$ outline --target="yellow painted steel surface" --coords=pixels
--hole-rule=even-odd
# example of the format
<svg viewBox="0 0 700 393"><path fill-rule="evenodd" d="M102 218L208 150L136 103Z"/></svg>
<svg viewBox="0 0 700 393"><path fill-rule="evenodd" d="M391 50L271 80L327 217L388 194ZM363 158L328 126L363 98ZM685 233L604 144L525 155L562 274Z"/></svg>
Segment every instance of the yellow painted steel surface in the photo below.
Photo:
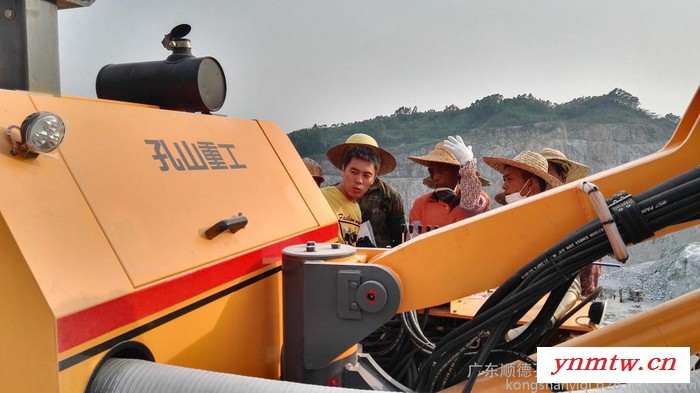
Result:
<svg viewBox="0 0 700 393"><path fill-rule="evenodd" d="M61 149L61 153L134 286L138 287L220 259L227 255L255 248L288 235L290 222L299 230L312 229L318 224L288 173L275 153L257 122L231 119L85 100L79 101L38 96L35 100L39 109L50 108L61 115L70 126L70 133ZM247 226L234 235L226 232L212 240L205 239L202 232L219 221L233 217L240 212L249 219Z"/></svg>
<svg viewBox="0 0 700 393"><path fill-rule="evenodd" d="M440 313L434 312L436 308L430 310L431 314L456 317L461 318L472 319L490 295L490 293L480 292L482 293L472 295L451 301L449 310L437 308ZM581 332L588 332L594 329L589 323L588 312L591 304L585 304L577 311L561 324L560 329ZM516 323L521 325L531 322L538 314L541 310L547 298L547 295L541 299L519 319ZM580 305L581 301L577 299L572 308Z"/></svg>
<svg viewBox="0 0 700 393"><path fill-rule="evenodd" d="M14 391L38 392L49 390L57 390L58 383L56 371L57 356L55 350L54 320L50 309L17 245L13 240L6 222L0 218L0 294L2 300L2 319L0 319L0 342L4 348L0 359L0 390L9 392Z"/></svg>
<svg viewBox="0 0 700 393"><path fill-rule="evenodd" d="M59 365L67 363L61 371L61 390L72 392L86 383L99 359L114 345L122 341L135 341L143 344L151 350L158 362L186 367L275 379L279 378L281 338L281 278L279 274L272 275L225 296L217 296L236 283L240 283L260 273L256 272L206 292L183 303L168 308L118 328L104 335L85 342L59 354ZM73 361L94 349L105 348L87 361ZM110 345L101 345L114 337L119 337ZM276 264L269 267L267 271L278 269ZM216 299L207 302L212 296ZM144 325L151 326L143 330Z"/></svg>
<svg viewBox="0 0 700 393"><path fill-rule="evenodd" d="M0 275L4 317L0 322L0 337L5 349L0 357L1 390L82 392L100 357L120 342L129 341L145 344L159 362L268 378L278 378L281 343L281 249L310 240L325 242L336 241L337 220L284 132L272 123L160 110L145 106L87 99L65 98L0 90L0 129L21 124L25 117L37 111L51 111L62 116L69 129L58 154L30 159L11 156L7 138L0 140L0 174L5 182L0 197ZM234 234L227 231L209 241L202 234L209 227L240 212L248 218L247 226Z"/></svg>
<svg viewBox="0 0 700 393"><path fill-rule="evenodd" d="M34 160L25 160L10 155L10 144L4 136L0 140L0 174L3 180L3 189L0 193L0 211L42 291L50 295L46 300L55 314L59 315L107 300L132 288L89 206L60 155L55 159L44 157ZM37 111L27 93L0 90L0 107L4 108L0 125L3 129L13 124L19 126L26 116Z"/></svg>
<svg viewBox="0 0 700 393"><path fill-rule="evenodd" d="M439 229L423 235L373 258L369 262L385 265L392 269L401 280L403 297L399 310L403 311L437 305L498 286L521 267L582 225L595 217L594 211L575 182L531 197L520 203L500 208ZM626 191L634 195L697 166L700 162L700 90L698 90L672 139L661 151L624 165L590 176L584 180L595 183L607 198L620 191ZM698 223L697 221L683 226L670 227L656 234L661 235Z"/></svg>
<svg viewBox="0 0 700 393"><path fill-rule="evenodd" d="M330 242L336 237L336 219L284 132L272 123L166 111L144 106L86 99L63 98L0 90L0 128L17 125L33 111L48 110L63 116L69 131L58 155L27 159L11 156L9 141L0 141L0 173L5 184L0 195L0 283L6 316L0 322L0 337L5 349L0 357L0 380L4 390L81 392L101 356L122 341L138 342L149 348L159 362L278 379L281 338L280 260L282 247L311 240ZM517 269L595 216L593 211L575 183L428 233L390 251L360 249L354 261L384 264L399 277L403 295L400 311L440 304L499 285ZM608 196L624 189L633 195L698 165L700 91L669 142L661 151L631 163L588 177ZM642 322L649 330L633 340L644 345L689 345L700 341L687 330L696 322L696 308L672 304L662 313L649 314ZM211 225L242 212L249 224L237 233L225 232L210 241L202 233ZM599 330L585 340L620 344L621 330ZM589 345L585 341L572 341L569 345ZM659 232L663 234L682 228L678 226Z"/></svg>
<svg viewBox="0 0 700 393"><path fill-rule="evenodd" d="M700 316L700 290L696 290L687 294L628 318L565 342L558 346L576 347L689 347L691 353L697 353L700 349L700 331L697 327ZM512 389L513 392L529 392L528 386L537 386L536 374L532 373L529 377L515 376L506 378L497 375L484 377L479 377L472 391L482 393L490 392L497 393L502 392L508 381L511 386L524 387L520 389ZM459 384L443 391L446 393L461 392L464 384ZM548 391L544 384L539 384L541 391Z"/></svg>

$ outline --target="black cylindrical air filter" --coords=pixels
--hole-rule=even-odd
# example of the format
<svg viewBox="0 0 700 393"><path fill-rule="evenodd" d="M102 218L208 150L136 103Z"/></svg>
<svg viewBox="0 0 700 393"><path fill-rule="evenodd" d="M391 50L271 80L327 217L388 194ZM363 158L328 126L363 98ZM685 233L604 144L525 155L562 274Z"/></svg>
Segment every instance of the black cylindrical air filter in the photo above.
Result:
<svg viewBox="0 0 700 393"><path fill-rule="evenodd" d="M226 83L223 69L217 60L211 57L178 56L174 55L163 61L117 64L106 65L99 72L96 79L96 92L98 98L155 105L164 109L208 113L219 110L223 105L226 94Z"/></svg>

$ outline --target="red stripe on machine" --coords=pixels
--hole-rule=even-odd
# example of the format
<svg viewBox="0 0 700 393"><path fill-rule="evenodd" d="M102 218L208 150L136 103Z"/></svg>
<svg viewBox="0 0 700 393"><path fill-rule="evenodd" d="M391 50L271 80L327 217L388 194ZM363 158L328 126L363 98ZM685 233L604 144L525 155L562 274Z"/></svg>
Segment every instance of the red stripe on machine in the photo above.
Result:
<svg viewBox="0 0 700 393"><path fill-rule="evenodd" d="M58 351L63 352L118 328L140 320L226 283L262 269L268 266L265 262L270 259L279 261L283 247L303 243L309 240L330 239L337 235L337 225L334 224L279 242L226 261L162 283L149 287L72 314L57 319Z"/></svg>

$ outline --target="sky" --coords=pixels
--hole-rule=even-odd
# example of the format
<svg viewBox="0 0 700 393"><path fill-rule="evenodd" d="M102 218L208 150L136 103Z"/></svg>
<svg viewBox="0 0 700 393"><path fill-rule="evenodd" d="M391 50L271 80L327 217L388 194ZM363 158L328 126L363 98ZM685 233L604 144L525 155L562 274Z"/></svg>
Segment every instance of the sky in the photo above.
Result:
<svg viewBox="0 0 700 393"><path fill-rule="evenodd" d="M508 99L524 93L559 104L579 97L603 95L618 87L639 98L641 107L659 115L670 113L682 116L700 84L700 56L697 27L700 4L695 0L223 0L191 1L96 0L91 7L58 11L62 94L95 97L95 77L103 65L163 60L170 54L161 46L161 38L175 26L184 22L193 26L189 36L195 57L213 56L221 63L227 80L227 98L219 113L234 118L272 120L287 132L322 124L350 123L393 113L399 106L417 107L419 111L442 110L450 104L463 108L488 95L501 94Z"/></svg>

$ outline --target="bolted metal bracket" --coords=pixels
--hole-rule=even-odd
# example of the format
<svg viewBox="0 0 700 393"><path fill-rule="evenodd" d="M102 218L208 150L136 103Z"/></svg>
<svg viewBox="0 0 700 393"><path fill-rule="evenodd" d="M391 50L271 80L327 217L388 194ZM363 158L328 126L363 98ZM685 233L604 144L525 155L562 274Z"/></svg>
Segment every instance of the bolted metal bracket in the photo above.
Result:
<svg viewBox="0 0 700 393"><path fill-rule="evenodd" d="M355 254L356 249L348 245L335 243L329 244L310 241L305 244L290 246L283 250L282 268L283 278L283 324L282 379L289 381L319 384L326 384L327 378L340 378L342 369L348 364L354 365L356 357L350 350L360 341L393 317L398 309L401 293L398 279L390 269L380 265L338 261L346 261Z"/></svg>
<svg viewBox="0 0 700 393"><path fill-rule="evenodd" d="M338 317L342 319L353 319L357 320L361 319L360 307L355 300L356 293L361 281L361 272L358 270L342 270L338 272L337 281L338 281L337 290L337 307Z"/></svg>
<svg viewBox="0 0 700 393"><path fill-rule="evenodd" d="M350 263L336 263L308 261L304 263L304 305L303 318L304 366L308 369L317 369L325 366L341 353L357 343L394 316L400 303L400 288L397 278L388 268L379 265Z"/></svg>

